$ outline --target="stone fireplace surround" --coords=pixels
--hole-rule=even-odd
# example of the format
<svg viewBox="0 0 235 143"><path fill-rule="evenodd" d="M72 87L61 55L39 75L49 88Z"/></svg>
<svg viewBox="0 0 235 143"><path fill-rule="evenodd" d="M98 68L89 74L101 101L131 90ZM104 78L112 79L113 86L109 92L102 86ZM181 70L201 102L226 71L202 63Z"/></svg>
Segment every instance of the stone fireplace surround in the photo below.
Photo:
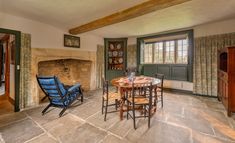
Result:
<svg viewBox="0 0 235 143"><path fill-rule="evenodd" d="M90 67L90 78L89 85L87 88L87 89L92 90L96 89L96 52L86 51L77 50L69 49L57 49L49 48L51 49L39 48L32 48L31 55L31 88L29 89L32 94L31 98L28 99L29 106L35 106L39 105L40 101L40 97L39 92L41 90L36 80L36 75L39 74L39 71L38 64L47 61L66 60L70 60L69 59L87 62L89 62L91 66Z"/></svg>

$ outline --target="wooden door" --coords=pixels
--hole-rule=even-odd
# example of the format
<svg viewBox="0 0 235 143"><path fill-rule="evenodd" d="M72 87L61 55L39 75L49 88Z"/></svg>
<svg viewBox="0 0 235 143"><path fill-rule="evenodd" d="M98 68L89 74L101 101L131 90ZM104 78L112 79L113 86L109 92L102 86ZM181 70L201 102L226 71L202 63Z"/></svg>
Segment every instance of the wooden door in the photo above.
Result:
<svg viewBox="0 0 235 143"><path fill-rule="evenodd" d="M2 86L2 81L3 67L4 63L3 58L3 46L4 45L0 44L0 86Z"/></svg>

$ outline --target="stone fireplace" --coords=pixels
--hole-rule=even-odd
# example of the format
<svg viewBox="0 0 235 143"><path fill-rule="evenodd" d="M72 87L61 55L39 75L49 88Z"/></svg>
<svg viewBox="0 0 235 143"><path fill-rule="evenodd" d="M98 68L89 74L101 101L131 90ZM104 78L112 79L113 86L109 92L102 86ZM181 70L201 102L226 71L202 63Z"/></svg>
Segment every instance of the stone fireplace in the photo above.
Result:
<svg viewBox="0 0 235 143"><path fill-rule="evenodd" d="M79 83L82 85L82 89L83 89L86 91L90 90L90 86L91 70L91 61L82 60L74 59L62 59L58 60L42 61L38 63L38 75L49 76L51 76L56 75L60 80L63 84L68 85L73 85L77 83ZM40 94L40 99L44 97L45 96L41 91Z"/></svg>
<svg viewBox="0 0 235 143"><path fill-rule="evenodd" d="M69 49L63 50L65 49L53 49L33 48L32 51L31 70L32 68L31 75L32 87L30 92L32 93L32 96L30 100L30 103L32 106L39 105L40 101L40 99L44 96L40 89L36 80L36 75L54 75L58 76L62 83L66 84L67 85L72 85L78 82L81 83L83 89L86 90L92 90L96 89L96 52L84 51Z"/></svg>

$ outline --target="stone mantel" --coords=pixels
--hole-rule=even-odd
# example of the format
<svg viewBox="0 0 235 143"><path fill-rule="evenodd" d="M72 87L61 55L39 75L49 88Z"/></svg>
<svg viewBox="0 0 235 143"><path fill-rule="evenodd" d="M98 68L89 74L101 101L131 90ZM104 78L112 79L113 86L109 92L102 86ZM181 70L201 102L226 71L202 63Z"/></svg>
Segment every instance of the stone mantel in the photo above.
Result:
<svg viewBox="0 0 235 143"><path fill-rule="evenodd" d="M37 58L38 61L44 61L48 59L48 60L63 59L69 59L67 58L73 59L77 59L86 60L94 62L96 61L96 52L86 51L77 50L73 50L69 49L70 50L61 49L57 49L49 48L51 49L39 48L32 48L32 56L33 58Z"/></svg>
<svg viewBox="0 0 235 143"><path fill-rule="evenodd" d="M66 49L42 48L32 48L31 55L31 79L32 84L31 85L31 92L32 97L29 102L30 104L30 106L35 106L39 105L39 89L40 91L38 84L36 80L36 74L38 74L38 63L42 61L58 60L63 59L76 59L80 60L91 61L91 72L90 85L90 89L92 90L96 89L96 52L88 51L74 50L70 48L71 49Z"/></svg>

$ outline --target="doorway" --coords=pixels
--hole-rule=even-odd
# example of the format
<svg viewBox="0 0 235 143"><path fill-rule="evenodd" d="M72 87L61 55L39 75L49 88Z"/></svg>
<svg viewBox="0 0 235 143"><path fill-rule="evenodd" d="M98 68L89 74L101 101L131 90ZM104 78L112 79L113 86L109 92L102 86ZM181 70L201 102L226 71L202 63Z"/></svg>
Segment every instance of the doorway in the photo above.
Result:
<svg viewBox="0 0 235 143"><path fill-rule="evenodd" d="M13 112L13 111L17 112L20 110L19 107L19 93L20 66L20 37L21 34L20 31L5 29L0 28L0 115L2 111L2 113Z"/></svg>

